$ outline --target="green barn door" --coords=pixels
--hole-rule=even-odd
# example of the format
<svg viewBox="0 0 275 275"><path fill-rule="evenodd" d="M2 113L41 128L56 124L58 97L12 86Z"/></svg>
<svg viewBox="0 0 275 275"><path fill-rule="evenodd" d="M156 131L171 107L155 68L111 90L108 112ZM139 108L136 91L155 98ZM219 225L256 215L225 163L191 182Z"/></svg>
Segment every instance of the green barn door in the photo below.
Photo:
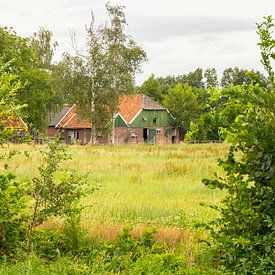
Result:
<svg viewBox="0 0 275 275"><path fill-rule="evenodd" d="M156 129L152 128L153 129L149 129L149 138L151 143L155 143L156 133Z"/></svg>

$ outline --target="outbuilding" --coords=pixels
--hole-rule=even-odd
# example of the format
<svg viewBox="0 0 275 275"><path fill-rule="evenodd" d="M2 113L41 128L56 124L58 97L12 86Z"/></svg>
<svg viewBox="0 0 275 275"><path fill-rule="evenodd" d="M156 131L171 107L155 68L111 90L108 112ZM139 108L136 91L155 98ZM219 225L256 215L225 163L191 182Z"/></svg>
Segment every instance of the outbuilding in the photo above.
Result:
<svg viewBox="0 0 275 275"><path fill-rule="evenodd" d="M102 144L108 143L121 144L137 144L141 143L160 144L167 144L177 143L179 140L179 133L177 127L174 126L174 119L168 110L147 96L142 94L132 94L128 95L120 96L118 112L115 114L114 129L111 137L107 137L97 136L97 143ZM63 110L55 117L51 121L48 127L48 136L53 137L58 131L62 132L64 140L68 143L71 143L75 140L82 144L86 144L90 142L92 124L87 120L80 119L77 113L77 107L75 104L72 106L64 106Z"/></svg>

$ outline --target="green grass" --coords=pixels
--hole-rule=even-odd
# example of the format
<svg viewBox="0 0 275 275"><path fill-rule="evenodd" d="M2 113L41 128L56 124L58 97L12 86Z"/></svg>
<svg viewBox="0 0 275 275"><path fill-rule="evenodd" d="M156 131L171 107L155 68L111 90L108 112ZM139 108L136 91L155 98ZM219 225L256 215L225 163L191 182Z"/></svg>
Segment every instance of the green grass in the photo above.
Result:
<svg viewBox="0 0 275 275"><path fill-rule="evenodd" d="M178 262L183 274L217 274L217 270L211 266L211 257L203 252L204 245L195 240L207 238L207 233L204 229L196 230L191 226L197 222L202 223L214 218L217 214L208 207L199 206L201 203L208 204L219 204L224 194L220 191L207 188L201 182L202 178L211 178L214 172L223 173L217 165L217 160L224 157L228 149L228 144L180 144L174 145L151 146L147 145L125 146L71 146L67 149L73 158L61 164L66 167L75 169L79 173L88 173L88 188L98 187L93 193L83 198L82 203L88 207L84 209L81 224L92 240L84 250L91 246L98 247L98 252L93 257L98 260L89 264L83 260L91 256L84 254L82 260L72 257L63 256L55 261L48 262L34 255L21 260L17 263L1 261L0 266L0 274L93 274L92 270L98 270L99 274L117 274L108 271L111 264L119 264L124 260L128 267L120 274L142 274L137 270L154 270L159 267L159 260L163 261L165 268L167 260L171 261L171 267ZM135 263L126 258L131 254L125 252L123 257L116 259L117 255L108 257L106 250L112 243L116 243L122 228L128 225L132 226L131 234L138 238L146 229L154 227L158 230L154 235L155 245L162 244L165 249L161 255L145 254ZM12 145L9 149L21 151L26 153L15 155L10 163L10 168L14 170L19 179L28 180L38 175L38 169L42 159L39 151L45 150L45 146ZM54 228L60 227L61 221L53 219L42 226ZM6 148L0 148L0 155L10 151ZM0 158L0 168L5 161Z"/></svg>
<svg viewBox="0 0 275 275"><path fill-rule="evenodd" d="M182 224L197 222L204 222L214 217L215 213L207 207L200 206L201 203L209 204L218 203L222 196L221 192L207 188L201 182L202 178L211 177L214 171L220 170L217 166L217 159L225 156L228 148L227 144L180 144L178 145L167 145L151 146L147 145L125 146L72 146L68 148L73 159L66 161L63 165L72 168L81 173L89 173L88 179L91 187L97 186L96 191L83 199L83 205L92 205L84 210L82 224L88 228L96 224L121 225L130 224L135 225L142 224L162 226L178 226ZM38 150L44 150L44 146L14 145L10 148L28 152L29 158L22 154L14 157L11 166L21 178L28 179L38 174L37 168L41 161ZM2 153L7 149L1 149Z"/></svg>

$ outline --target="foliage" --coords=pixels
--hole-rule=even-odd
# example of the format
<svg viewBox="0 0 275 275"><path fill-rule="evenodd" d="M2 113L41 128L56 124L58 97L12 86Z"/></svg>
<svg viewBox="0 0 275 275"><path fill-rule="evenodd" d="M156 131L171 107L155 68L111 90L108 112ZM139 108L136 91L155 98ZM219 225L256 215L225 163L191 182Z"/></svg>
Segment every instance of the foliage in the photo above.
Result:
<svg viewBox="0 0 275 275"><path fill-rule="evenodd" d="M262 84L266 86L267 82L266 78L263 74L258 71L250 71L246 69L241 69L237 67L233 67L235 68L228 68L223 71L223 74L221 80L221 87L225 88L230 86L234 86L243 85L247 87L250 84L254 82L249 75L250 72L254 74L259 79L258 84L261 81Z"/></svg>
<svg viewBox="0 0 275 275"><path fill-rule="evenodd" d="M28 245L30 250L32 243L32 239L33 229L38 225L46 221L48 218L53 216L66 217L70 219L80 214L81 209L78 205L80 199L83 195L84 190L82 185L85 183L86 178L82 176L78 176L75 171L62 169L60 166L61 161L69 158L62 143L57 139L49 143L47 151L43 152L45 161L46 162L39 167L40 176L33 179L33 186L31 194L34 201L32 209L31 220L29 227L29 236Z"/></svg>
<svg viewBox="0 0 275 275"><path fill-rule="evenodd" d="M175 255L167 252L164 246L156 244L153 239L154 230L150 231L146 231L139 237L134 237L130 232L129 228L124 228L123 232L119 235L117 240L113 242L106 241L102 242L94 242L91 237L85 236L83 231L77 231L80 235L81 241L78 247L73 254L69 244L70 242L68 232L60 230L55 231L49 230L35 230L34 243L36 253L43 259L52 261L56 258L60 257L73 256L77 257L88 269L90 273L97 273L110 272L115 273L120 272L140 271L138 272L153 271L158 265L158 270L163 271L172 271L184 268L183 260L179 255ZM159 264L158 260L163 261L163 265Z"/></svg>
<svg viewBox="0 0 275 275"><path fill-rule="evenodd" d="M205 83L205 88L208 89L211 87L215 87L218 86L218 78L217 73L215 68L207 68L204 73Z"/></svg>
<svg viewBox="0 0 275 275"><path fill-rule="evenodd" d="M8 152L10 153L1 155L1 159L5 162L0 171L0 253L0 259L4 256L14 256L24 240L26 234L26 228L24 227L27 217L25 210L27 206L26 203L26 189L22 182L17 181L15 175L9 170L8 161L9 163L16 152ZM2 146L14 137L14 131L16 130L13 125L9 125L11 120L18 119L23 106L18 103L16 99L17 93L21 86L17 76L6 71L6 70L10 63L3 64L0 58L0 145Z"/></svg>
<svg viewBox="0 0 275 275"><path fill-rule="evenodd" d="M181 83L182 85L186 84L194 88L204 88L203 74L203 70L201 68L197 68L194 72L189 72L188 74L184 74L176 77L176 81L177 83Z"/></svg>
<svg viewBox="0 0 275 275"><path fill-rule="evenodd" d="M274 19L267 17L263 23L258 25L258 31L260 35L262 51L267 59L262 60L268 70L270 84L266 87L254 82L246 88L237 87L233 96L227 95L227 100L222 113L225 120L230 122L224 130L224 135L228 141L232 143L226 160L219 162L226 174L225 178L220 177L213 180L204 180L204 183L212 188L226 189L228 194L223 201L224 206L218 209L221 215L219 219L215 220L209 227L213 240L213 246L216 258L223 267L241 274L272 274L275 268L274 264L275 260L274 246L275 232L274 228L275 206L274 198L275 194L275 118L274 114L275 106L275 92L273 78L273 71L271 67L271 59L274 59L274 55L270 54L275 46L274 39L271 40L272 29L274 28Z"/></svg>
<svg viewBox="0 0 275 275"><path fill-rule="evenodd" d="M168 108L171 113L175 118L175 124L179 127L180 131L180 139L185 135L189 128L191 120L197 117L200 109L200 105L198 104L197 97L193 92L192 88L187 85L182 86L181 84L177 84L175 87L170 89L168 94L165 98L163 103L166 108Z"/></svg>
<svg viewBox="0 0 275 275"><path fill-rule="evenodd" d="M47 124L47 113L51 101L54 101L55 96L52 87L52 82L50 74L50 63L52 55L52 49L50 44L51 37L51 33L45 29L41 29L33 38L29 37L25 38L19 37L13 29L5 27L0 27L0 58L5 65L5 72L10 73L17 76L21 84L18 88L18 92L16 96L21 105L26 104L24 111L27 121L32 133L39 131L42 132Z"/></svg>
<svg viewBox="0 0 275 275"><path fill-rule="evenodd" d="M63 64L64 71L63 76L64 82L69 81L70 92L69 101L78 103L80 107L79 112L81 116L93 122L92 125L93 140L95 143L96 132L105 135L109 134L112 130L113 118L118 106L118 99L120 94L131 92L133 90L135 73L140 71L140 65L146 58L146 54L129 35L125 34L126 21L123 7L107 4L106 7L110 21L97 27L93 15L91 24L86 28L87 32L87 52L82 53L76 47L76 56L69 56L68 54L64 57ZM63 92L68 94L68 89Z"/></svg>
<svg viewBox="0 0 275 275"><path fill-rule="evenodd" d="M10 63L3 64L0 58L0 144L6 143L8 141L15 138L20 138L14 135L14 131L21 129L15 129L12 122L20 119L20 115L24 106L24 105L20 104L17 99L17 95L20 88L21 88L21 84L17 76L13 74L5 71L10 64Z"/></svg>
<svg viewBox="0 0 275 275"><path fill-rule="evenodd" d="M154 100L159 103L162 103L163 99L163 95L161 93L161 85L159 80L153 75L152 75L147 79L149 80L144 81L144 82L140 88L140 92L148 96Z"/></svg>
<svg viewBox="0 0 275 275"><path fill-rule="evenodd" d="M55 48L58 46L58 42L53 42L53 45L52 42L52 36L53 36L52 32L47 29L43 27L41 27L38 32L35 32L31 38L31 43L34 51L39 60L39 67L44 69L47 70L51 70L52 64L52 60L54 53Z"/></svg>
<svg viewBox="0 0 275 275"><path fill-rule="evenodd" d="M26 187L21 182L17 181L15 175L9 171L0 173L0 202L1 206L0 211L0 259L4 256L15 256L19 249L23 247L22 244L25 240L27 231L25 227L28 216L26 212L27 205L26 196Z"/></svg>

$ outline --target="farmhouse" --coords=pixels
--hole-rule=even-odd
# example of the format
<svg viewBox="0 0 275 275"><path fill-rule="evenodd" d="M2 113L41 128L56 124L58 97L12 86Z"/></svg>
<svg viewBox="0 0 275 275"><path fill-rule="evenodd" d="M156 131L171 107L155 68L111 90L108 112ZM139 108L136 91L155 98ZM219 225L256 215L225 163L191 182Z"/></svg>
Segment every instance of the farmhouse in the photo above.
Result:
<svg viewBox="0 0 275 275"><path fill-rule="evenodd" d="M28 132L28 128L26 124L21 117L15 114L7 117L2 117L1 120L0 130L9 137L11 142L18 142L22 141L22 138L26 136Z"/></svg>
<svg viewBox="0 0 275 275"><path fill-rule="evenodd" d="M97 137L97 143L100 144L110 143L119 144L126 144L149 143L153 144L158 143L177 143L179 138L178 130L174 125L174 119L167 109L153 101L152 99L142 94L133 94L120 97L118 111L115 116L113 136L105 138L99 135ZM72 106L65 106L61 112L57 116L53 118L48 127L48 136L53 137L57 131L62 131L65 142L71 143L75 140L79 141L82 144L87 144L91 138L91 128L92 126L90 122L79 118L77 114L77 107L75 104Z"/></svg>

